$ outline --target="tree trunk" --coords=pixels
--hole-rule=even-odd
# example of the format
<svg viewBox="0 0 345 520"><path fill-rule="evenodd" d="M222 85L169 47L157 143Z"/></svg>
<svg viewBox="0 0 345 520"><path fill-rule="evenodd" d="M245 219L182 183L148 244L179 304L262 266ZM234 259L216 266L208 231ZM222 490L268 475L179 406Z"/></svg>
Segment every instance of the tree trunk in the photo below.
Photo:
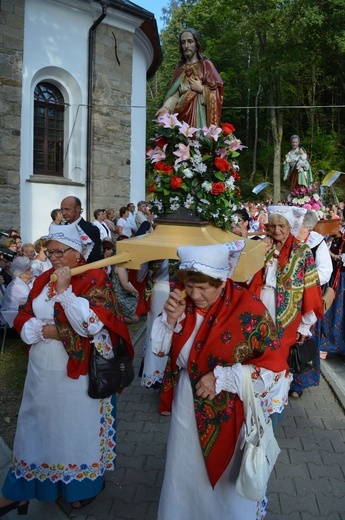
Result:
<svg viewBox="0 0 345 520"><path fill-rule="evenodd" d="M279 73L276 71L274 78L269 74L270 101L271 111L271 120L273 143L273 187L273 203L276 204L281 198L281 147L283 130L282 129L282 113L280 108L275 108L280 106L280 82Z"/></svg>
<svg viewBox="0 0 345 520"><path fill-rule="evenodd" d="M257 153L258 131L258 127L259 129L258 120L258 102L261 91L261 84L259 84L256 94L255 99L255 133L254 137L253 154L253 166L251 175L250 180L250 184L252 184L256 173L256 161Z"/></svg>

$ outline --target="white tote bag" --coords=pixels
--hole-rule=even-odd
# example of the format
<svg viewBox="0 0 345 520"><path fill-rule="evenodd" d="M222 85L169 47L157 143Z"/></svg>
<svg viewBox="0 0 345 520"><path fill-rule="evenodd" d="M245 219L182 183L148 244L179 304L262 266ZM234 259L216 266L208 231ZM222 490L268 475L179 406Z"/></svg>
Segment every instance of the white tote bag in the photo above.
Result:
<svg viewBox="0 0 345 520"><path fill-rule="evenodd" d="M245 434L243 456L239 473L236 483L236 490L239 495L250 500L257 501L261 501L265 494L269 478L280 451L280 449L274 435L271 419L265 419L260 403L255 397L252 384L250 366L243 365L243 369L242 388L245 417L247 417L247 411L250 407L252 416L251 423L252 428L250 432L247 431L247 425L245 422Z"/></svg>

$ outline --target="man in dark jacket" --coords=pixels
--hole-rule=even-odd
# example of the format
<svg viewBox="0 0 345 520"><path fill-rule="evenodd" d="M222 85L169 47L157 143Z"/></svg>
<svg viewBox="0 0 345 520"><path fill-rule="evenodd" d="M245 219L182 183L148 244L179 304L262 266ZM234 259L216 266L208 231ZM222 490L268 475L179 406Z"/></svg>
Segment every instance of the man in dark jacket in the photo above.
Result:
<svg viewBox="0 0 345 520"><path fill-rule="evenodd" d="M81 202L77 197L72 196L68 196L61 201L61 209L63 217L67 224L76 224L82 241L84 246L82 253L88 264L104 258L102 251L100 235L99 229L90 222L84 220L81 216L82 211Z"/></svg>

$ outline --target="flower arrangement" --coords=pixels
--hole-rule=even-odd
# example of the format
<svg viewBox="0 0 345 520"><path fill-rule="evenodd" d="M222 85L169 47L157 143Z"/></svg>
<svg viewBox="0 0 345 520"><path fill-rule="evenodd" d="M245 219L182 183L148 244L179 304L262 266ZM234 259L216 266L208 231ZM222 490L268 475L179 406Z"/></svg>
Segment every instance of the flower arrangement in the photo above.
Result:
<svg viewBox="0 0 345 520"><path fill-rule="evenodd" d="M152 210L156 215L171 213L182 207L196 211L197 215L203 219L212 221L215 226L227 230L231 230L231 215L238 207L238 199L240 192L235 182L240 179L238 172L239 168L235 160L239 153L244 147L241 143L233 134L235 128L230 123L224 123L221 128L214 125L200 129L191 127L185 122L180 122L175 115L166 114L157 118L158 132L153 139L154 147L150 146L146 154L150 165L151 181L148 189L152 196Z"/></svg>
<svg viewBox="0 0 345 520"><path fill-rule="evenodd" d="M299 186L291 191L289 198L290 201L293 205L303 207L310 210L315 210L318 214L321 219L324 212L322 212L323 204L317 192L317 186L314 182L310 187L303 186Z"/></svg>

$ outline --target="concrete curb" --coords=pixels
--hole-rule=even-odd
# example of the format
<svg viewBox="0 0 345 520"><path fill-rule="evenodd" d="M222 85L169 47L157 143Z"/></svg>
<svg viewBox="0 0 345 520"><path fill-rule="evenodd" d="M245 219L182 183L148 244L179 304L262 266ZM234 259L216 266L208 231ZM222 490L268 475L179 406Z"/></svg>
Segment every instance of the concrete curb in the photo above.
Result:
<svg viewBox="0 0 345 520"><path fill-rule="evenodd" d="M345 411L345 363L344 363L336 357L332 357L325 360L321 360L321 372L323 376L335 395L341 406Z"/></svg>

